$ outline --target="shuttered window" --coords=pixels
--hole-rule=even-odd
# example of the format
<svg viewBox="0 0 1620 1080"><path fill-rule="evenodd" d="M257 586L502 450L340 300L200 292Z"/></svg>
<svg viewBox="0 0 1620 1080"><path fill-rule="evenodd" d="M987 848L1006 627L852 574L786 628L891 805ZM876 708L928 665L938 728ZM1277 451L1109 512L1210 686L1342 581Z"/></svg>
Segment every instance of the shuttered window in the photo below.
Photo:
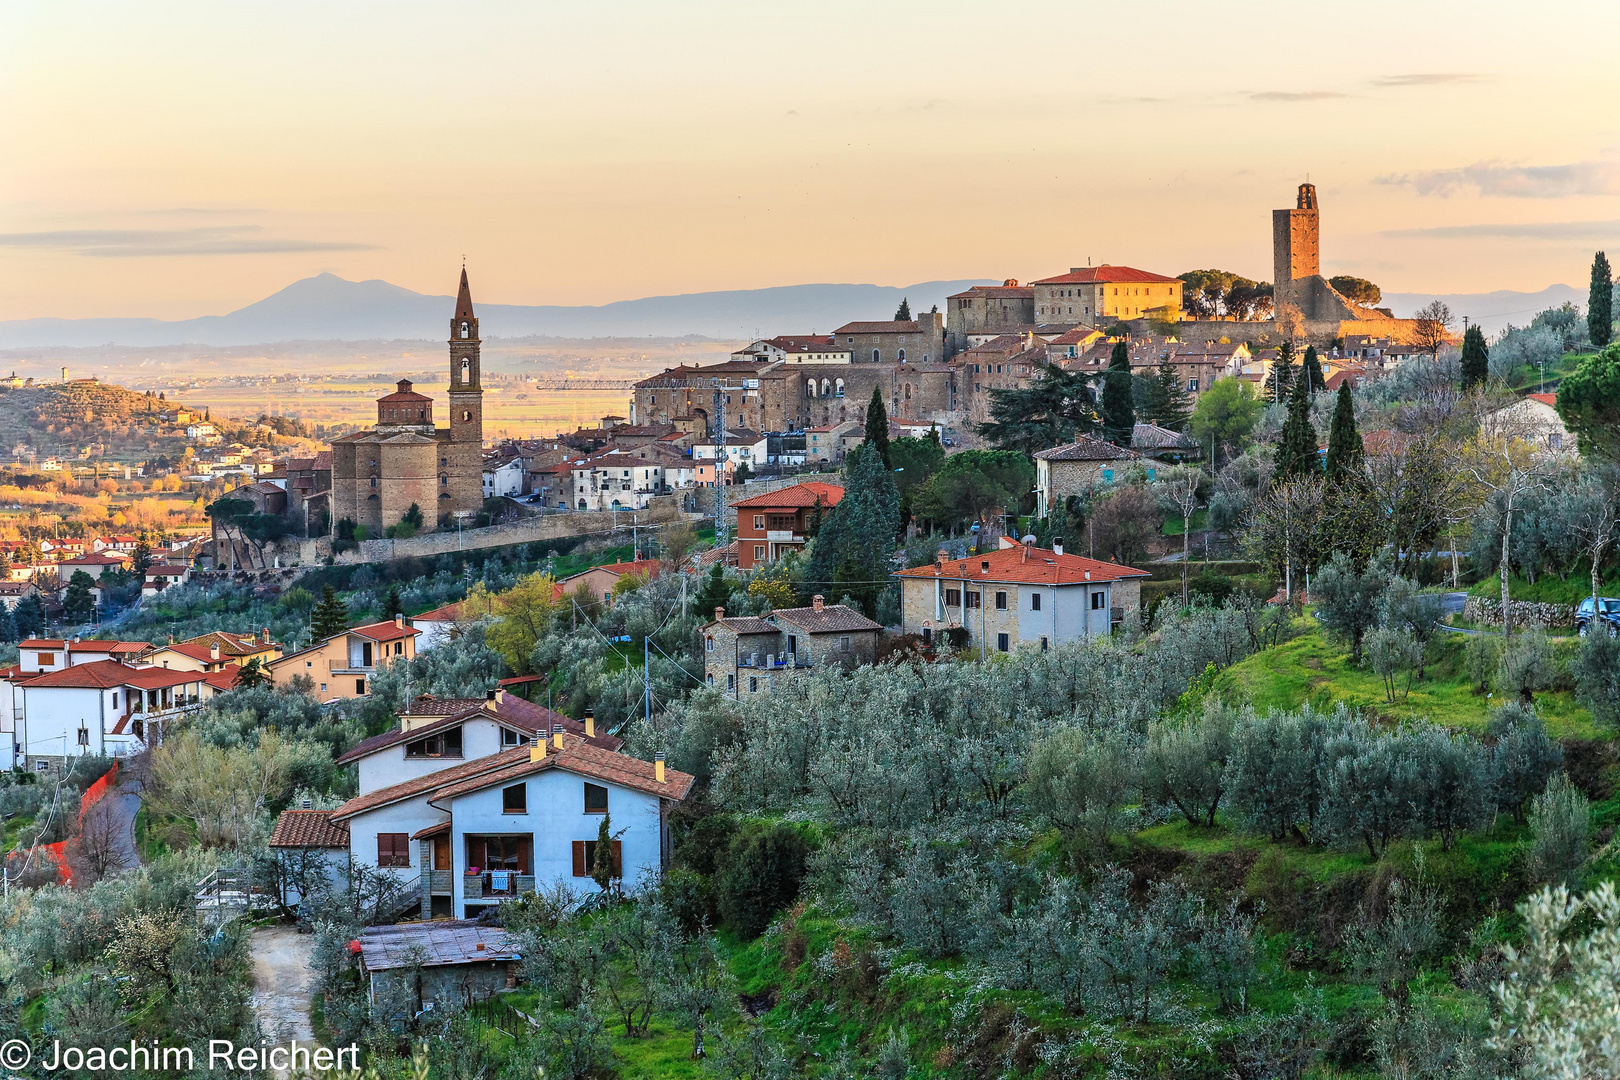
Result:
<svg viewBox="0 0 1620 1080"><path fill-rule="evenodd" d="M378 833L377 838L377 866L382 867L410 867L409 851L409 838L407 833Z"/></svg>
<svg viewBox="0 0 1620 1080"><path fill-rule="evenodd" d="M572 841L573 877L589 877L594 861L598 841ZM621 840L612 840L612 877L623 878L622 849Z"/></svg>

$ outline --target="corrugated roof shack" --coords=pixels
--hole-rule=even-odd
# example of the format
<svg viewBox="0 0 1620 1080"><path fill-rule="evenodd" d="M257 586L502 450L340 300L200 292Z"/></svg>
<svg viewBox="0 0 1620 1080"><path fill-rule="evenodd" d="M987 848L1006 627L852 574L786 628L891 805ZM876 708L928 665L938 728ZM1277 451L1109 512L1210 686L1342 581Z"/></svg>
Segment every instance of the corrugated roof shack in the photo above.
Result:
<svg viewBox="0 0 1620 1080"><path fill-rule="evenodd" d="M366 928L358 940L361 967L368 980L371 1002L398 1001L407 994L416 1013L431 1005L438 1008L468 1007L516 985L522 957L501 927L482 926L467 920L441 920L429 923L410 923Z"/></svg>

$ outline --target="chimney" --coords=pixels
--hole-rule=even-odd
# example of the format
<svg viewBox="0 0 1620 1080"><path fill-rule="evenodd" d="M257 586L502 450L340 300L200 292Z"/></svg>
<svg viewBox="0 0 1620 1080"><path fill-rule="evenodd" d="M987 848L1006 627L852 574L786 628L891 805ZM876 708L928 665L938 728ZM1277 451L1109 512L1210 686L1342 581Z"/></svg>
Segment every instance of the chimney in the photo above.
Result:
<svg viewBox="0 0 1620 1080"><path fill-rule="evenodd" d="M588 739L595 739L595 729L594 714L593 710L587 710L585 714L584 721L585 737Z"/></svg>
<svg viewBox="0 0 1620 1080"><path fill-rule="evenodd" d="M217 662L220 658L220 649L217 641L210 642L210 659Z"/></svg>
<svg viewBox="0 0 1620 1080"><path fill-rule="evenodd" d="M722 606L717 606L714 610L714 617L715 621L719 621L725 618L725 608Z"/></svg>
<svg viewBox="0 0 1620 1080"><path fill-rule="evenodd" d="M531 763L542 761L546 757L547 751L547 745L543 733L530 747L529 759Z"/></svg>
<svg viewBox="0 0 1620 1080"><path fill-rule="evenodd" d="M260 639L263 644L268 644L272 641L271 637L269 627L263 627L261 630Z"/></svg>
<svg viewBox="0 0 1620 1080"><path fill-rule="evenodd" d="M1029 544L1025 544L1020 546L1021 550L1020 563L1027 563L1029 555Z"/></svg>
<svg viewBox="0 0 1620 1080"><path fill-rule="evenodd" d="M824 606L824 595L817 594L812 597L812 609L818 612L823 610Z"/></svg>
<svg viewBox="0 0 1620 1080"><path fill-rule="evenodd" d="M560 751L563 747L563 725L559 722L553 724L553 744L556 749Z"/></svg>
<svg viewBox="0 0 1620 1080"><path fill-rule="evenodd" d="M496 701L497 690L493 689L486 690L486 703L492 703Z"/></svg>
<svg viewBox="0 0 1620 1080"><path fill-rule="evenodd" d="M404 617L402 613L399 613L394 616L394 622L397 628L404 629Z"/></svg>
<svg viewBox="0 0 1620 1080"><path fill-rule="evenodd" d="M660 784L665 783L665 756L663 752L660 752L655 755L654 767L655 773L655 781Z"/></svg>
<svg viewBox="0 0 1620 1080"><path fill-rule="evenodd" d="M497 689L494 693L494 703L498 706L504 703L505 691L502 689Z"/></svg>
<svg viewBox="0 0 1620 1080"><path fill-rule="evenodd" d="M1091 579L1091 572L1088 568L1085 572L1085 580L1090 581Z"/></svg>
<svg viewBox="0 0 1620 1080"><path fill-rule="evenodd" d="M1052 550L1055 555L1061 556L1063 553L1063 541L1062 537L1054 537L1052 543Z"/></svg>

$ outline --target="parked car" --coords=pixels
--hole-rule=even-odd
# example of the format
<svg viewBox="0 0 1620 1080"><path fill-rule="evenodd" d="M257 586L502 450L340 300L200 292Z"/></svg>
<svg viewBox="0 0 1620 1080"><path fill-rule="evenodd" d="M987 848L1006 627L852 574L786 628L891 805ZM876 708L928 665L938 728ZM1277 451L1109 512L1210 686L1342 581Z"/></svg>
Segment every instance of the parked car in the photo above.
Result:
<svg viewBox="0 0 1620 1080"><path fill-rule="evenodd" d="M1597 597L1601 610L1597 621L1612 636L1620 633L1620 598ZM1576 626L1578 635L1583 637L1587 635L1593 621L1594 604L1592 596L1588 596L1580 602L1576 614Z"/></svg>

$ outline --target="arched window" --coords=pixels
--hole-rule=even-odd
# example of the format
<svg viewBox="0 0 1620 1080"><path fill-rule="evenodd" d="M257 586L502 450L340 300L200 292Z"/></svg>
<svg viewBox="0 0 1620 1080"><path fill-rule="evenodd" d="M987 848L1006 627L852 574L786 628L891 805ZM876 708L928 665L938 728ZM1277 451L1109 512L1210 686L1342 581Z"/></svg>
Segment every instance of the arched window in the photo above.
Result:
<svg viewBox="0 0 1620 1080"><path fill-rule="evenodd" d="M909 402L911 395L912 388L910 384L904 384L904 394L905 400Z"/></svg>
<svg viewBox="0 0 1620 1080"><path fill-rule="evenodd" d="M471 418L471 414L470 410L464 410L462 416L462 420L465 422L470 422Z"/></svg>
<svg viewBox="0 0 1620 1080"><path fill-rule="evenodd" d="M817 396L817 384L814 378L807 380L806 387L807 396L813 398Z"/></svg>
<svg viewBox="0 0 1620 1080"><path fill-rule="evenodd" d="M461 361L461 372L463 381L468 381L470 378L470 359L464 358Z"/></svg>
<svg viewBox="0 0 1620 1080"><path fill-rule="evenodd" d="M470 336L470 326L468 322L462 321L460 328L460 337L467 340Z"/></svg>
<svg viewBox="0 0 1620 1080"><path fill-rule="evenodd" d="M876 363L881 361L881 357L880 350L874 347L872 355L872 362Z"/></svg>
<svg viewBox="0 0 1620 1080"><path fill-rule="evenodd" d="M840 378L836 380L835 395L836 397L841 398L845 396L844 380Z"/></svg>
<svg viewBox="0 0 1620 1080"><path fill-rule="evenodd" d="M831 390L831 384L830 380L823 378L821 385L821 392L822 396L828 396Z"/></svg>
<svg viewBox="0 0 1620 1080"><path fill-rule="evenodd" d="M906 353L904 349L899 349L897 352L897 362L904 363L906 359Z"/></svg>

